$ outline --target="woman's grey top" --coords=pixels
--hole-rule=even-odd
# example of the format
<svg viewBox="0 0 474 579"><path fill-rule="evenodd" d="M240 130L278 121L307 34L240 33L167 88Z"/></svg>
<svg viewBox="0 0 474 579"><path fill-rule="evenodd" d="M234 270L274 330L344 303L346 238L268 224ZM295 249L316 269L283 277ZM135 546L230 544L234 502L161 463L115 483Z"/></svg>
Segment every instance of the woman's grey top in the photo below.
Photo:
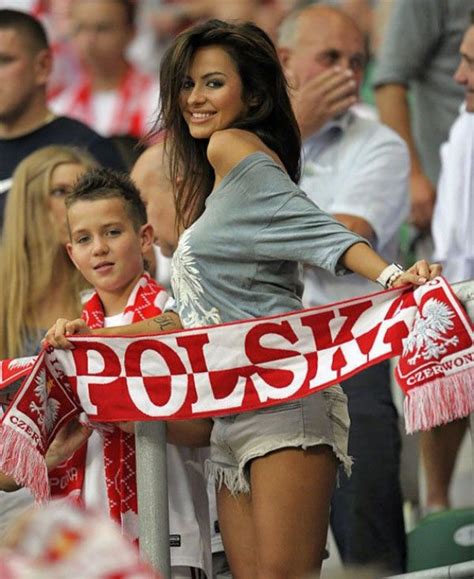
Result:
<svg viewBox="0 0 474 579"><path fill-rule="evenodd" d="M203 214L181 237L173 258L172 269L172 284L179 314L184 327L194 327L255 317L267 316L301 309L302 287L299 264L306 263L321 267L339 275L347 272L338 262L342 254L353 244L366 241L346 228L332 217L318 208L297 185L293 183L283 168L262 152L256 152L246 157L231 170L208 197Z"/></svg>

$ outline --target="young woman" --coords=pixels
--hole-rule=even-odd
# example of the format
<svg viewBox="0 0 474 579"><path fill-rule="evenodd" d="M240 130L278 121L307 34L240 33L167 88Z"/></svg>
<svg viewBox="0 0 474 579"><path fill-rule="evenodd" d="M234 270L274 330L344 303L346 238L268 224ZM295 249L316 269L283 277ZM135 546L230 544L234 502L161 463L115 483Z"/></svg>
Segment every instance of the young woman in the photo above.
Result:
<svg viewBox="0 0 474 579"><path fill-rule="evenodd" d="M266 34L253 24L231 24L215 20L192 27L177 37L163 58L161 72L161 126L166 130L171 180L175 187L178 222L186 227L173 257L172 283L176 300L176 311L126 329L122 333L153 332L271 315L301 308L300 262L309 263L341 274L350 270L393 287L407 283L420 284L439 273L439 268L420 261L407 273L387 264L364 241L313 205L295 183L299 180L300 137L287 92L286 83L274 47ZM348 416L345 396L338 385L303 399L261 410L215 419L211 439L211 472L217 484L220 526L233 577L276 579L298 577L320 568L326 539L330 498L334 487L338 463L349 471L351 462L347 454ZM46 337L54 346L67 347L66 333L89 331L79 321L58 320Z"/></svg>
<svg viewBox="0 0 474 579"><path fill-rule="evenodd" d="M63 311L76 318L81 312L80 291L85 285L66 253L67 231L64 197L77 177L87 169L96 164L90 156L72 148L61 146L49 146L32 153L19 164L13 176L13 182L7 201L0 250L0 359L28 356L37 353L44 332ZM48 468L53 468L85 441L91 431L75 422L69 425L52 445L47 457ZM0 497L0 532L4 530L9 521L32 503L32 497L24 488L12 495ZM0 472L0 490L16 490L19 486L10 478ZM0 403L8 404L13 394L3 391L0 397Z"/></svg>
<svg viewBox="0 0 474 579"><path fill-rule="evenodd" d="M84 283L68 256L65 247L68 240L64 198L76 178L95 163L90 156L72 148L61 146L49 146L32 153L19 164L13 176L13 182L7 200L0 252L0 359L19 357L35 354L45 330L64 312L74 317L80 314L81 308L79 291L84 287Z"/></svg>

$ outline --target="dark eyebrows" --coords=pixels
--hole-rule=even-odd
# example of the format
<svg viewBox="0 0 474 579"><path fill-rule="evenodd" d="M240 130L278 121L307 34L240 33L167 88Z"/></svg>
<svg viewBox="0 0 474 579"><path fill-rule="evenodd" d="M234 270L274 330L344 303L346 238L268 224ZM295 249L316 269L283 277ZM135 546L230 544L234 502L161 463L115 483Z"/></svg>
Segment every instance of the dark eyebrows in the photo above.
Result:
<svg viewBox="0 0 474 579"><path fill-rule="evenodd" d="M85 228L80 229L76 230L72 230L70 226L69 219L68 220L68 224L71 237L72 236L82 235L86 233L89 233L89 230Z"/></svg>
<svg viewBox="0 0 474 579"><path fill-rule="evenodd" d="M101 224L101 229L104 230L111 227L120 227L124 225L123 222L119 221L115 221L113 222L106 223L102 225Z"/></svg>
<svg viewBox="0 0 474 579"><path fill-rule="evenodd" d="M118 227L123 226L123 222L117 221L115 222L106 223L100 226L101 231L108 229L106 228L114 227ZM85 233L89 233L90 229L88 228L81 228L81 229L73 231L73 234L81 233L81 234Z"/></svg>
<svg viewBox="0 0 474 579"><path fill-rule="evenodd" d="M226 77L228 76L224 73L219 71L213 71L202 75L202 77L201 78L205 80L213 76L221 76ZM188 79L192 80L192 78L188 73L185 78Z"/></svg>
<svg viewBox="0 0 474 579"><path fill-rule="evenodd" d="M213 76L217 75L226 77L227 76L225 73L218 71L215 71L207 73L201 77L204 79L205 79L211 76Z"/></svg>

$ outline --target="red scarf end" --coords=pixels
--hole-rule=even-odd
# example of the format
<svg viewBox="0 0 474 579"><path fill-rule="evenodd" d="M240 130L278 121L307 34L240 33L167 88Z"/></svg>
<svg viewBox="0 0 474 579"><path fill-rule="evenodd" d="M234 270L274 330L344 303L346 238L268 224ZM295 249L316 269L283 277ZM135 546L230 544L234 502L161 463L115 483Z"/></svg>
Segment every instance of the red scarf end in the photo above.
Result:
<svg viewBox="0 0 474 579"><path fill-rule="evenodd" d="M17 483L29 489L38 503L46 502L49 498L49 489L47 468L44 458L38 450L31 444L31 440L27 438L14 429L5 424L0 425L0 471L9 476L13 477Z"/></svg>
<svg viewBox="0 0 474 579"><path fill-rule="evenodd" d="M408 434L423 430L429 430L435 427L467 416L474 411L474 381L472 369L467 369L452 375L438 378L420 387L411 389L405 398L404 403L405 426Z"/></svg>

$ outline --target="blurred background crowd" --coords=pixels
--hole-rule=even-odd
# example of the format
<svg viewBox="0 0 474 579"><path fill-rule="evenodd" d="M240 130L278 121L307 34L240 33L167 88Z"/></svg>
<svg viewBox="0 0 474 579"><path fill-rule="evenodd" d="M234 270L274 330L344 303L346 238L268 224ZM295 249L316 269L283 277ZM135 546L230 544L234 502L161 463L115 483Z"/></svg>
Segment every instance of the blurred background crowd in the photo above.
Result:
<svg viewBox="0 0 474 579"><path fill-rule="evenodd" d="M273 38L290 85L293 103L304 141L302 187L315 202L358 233L370 239L388 260L409 264L418 256L442 260L449 281L473 278L474 114L474 41L470 17L474 0L335 0L318 3L305 0L0 0L0 9L23 10L41 21L47 33L51 52L36 58L48 45L41 36L29 38L27 28L15 38L0 11L0 229L3 221L0 358L9 358L36 352L39 338L57 317L76 317L80 311L77 296L82 283L73 276L64 247L66 232L62 231L52 240L48 225L52 217L39 210L28 216L31 176L48 164L48 194L57 199L55 222L64 221L62 199L78 173L97 163L131 172L146 202L158 245L153 258L157 278L167 287L169 280L169 259L176 244L172 206L163 166L157 122L160 60L171 39L191 24L207 18L252 20ZM333 505L331 525L335 540L330 557L348 564L379 565L393 573L407 570L406 535L424 515L472 505L472 478L466 420L409 440L400 436L399 401L392 393L389 365L378 365L346 384L353 429L349 452L357 459L352 481L342 481ZM377 290L375 286L328 280L308 268L306 275L306 305L313 306ZM0 527L19 510L20 492L14 500L0 494ZM213 552L222 552L214 515ZM74 156L64 145L87 149L82 156ZM21 55L25 45L35 59ZM449 487L456 466L456 488ZM336 6L349 20L330 11ZM421 449L423 468L418 465L418 445ZM35 150L53 145L46 150L34 157Z"/></svg>

